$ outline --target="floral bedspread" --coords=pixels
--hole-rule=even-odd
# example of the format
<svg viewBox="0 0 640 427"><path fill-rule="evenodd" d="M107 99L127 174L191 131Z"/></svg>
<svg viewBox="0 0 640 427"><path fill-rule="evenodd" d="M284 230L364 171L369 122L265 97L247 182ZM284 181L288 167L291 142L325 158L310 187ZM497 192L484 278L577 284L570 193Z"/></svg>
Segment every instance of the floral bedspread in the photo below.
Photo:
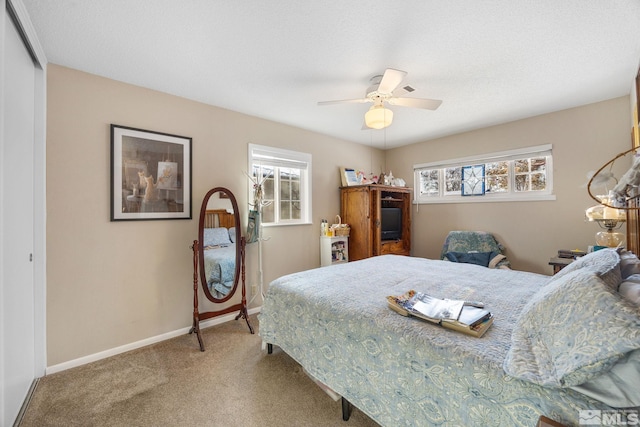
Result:
<svg viewBox="0 0 640 427"><path fill-rule="evenodd" d="M236 247L234 243L222 246L204 250L204 257L205 275L210 292L216 296L223 297L227 295L233 285L236 267Z"/></svg>
<svg viewBox="0 0 640 427"><path fill-rule="evenodd" d="M355 262L310 270L281 277L270 284L259 318L261 339L281 348L316 378L344 397L382 426L535 426L539 416L544 415L569 425L578 425L579 410L612 409L572 389L545 387L508 376L503 369L503 363L510 347L512 330L522 309L537 291L549 282L549 276L511 270L491 269L475 265L392 255L386 255ZM427 293L434 297L482 301L495 317L494 323L482 338L476 338L414 318L403 317L387 307L386 295L401 295L411 289Z"/></svg>

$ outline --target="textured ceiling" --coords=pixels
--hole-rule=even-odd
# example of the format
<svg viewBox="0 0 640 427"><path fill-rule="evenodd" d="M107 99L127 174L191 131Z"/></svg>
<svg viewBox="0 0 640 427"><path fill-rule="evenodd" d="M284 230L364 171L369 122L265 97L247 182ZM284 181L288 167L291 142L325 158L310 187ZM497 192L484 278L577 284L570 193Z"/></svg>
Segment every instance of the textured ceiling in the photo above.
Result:
<svg viewBox="0 0 640 427"><path fill-rule="evenodd" d="M640 0L503 0L317 1L283 0L266 1L168 0L23 0L50 63L64 66L359 143L389 148L627 95L630 91L640 58ZM370 104L317 106L318 101L364 97L371 77L383 73L387 67L408 71L405 81L417 90L408 96L444 100L435 112L394 106L394 123L385 130L362 130L363 117Z"/></svg>

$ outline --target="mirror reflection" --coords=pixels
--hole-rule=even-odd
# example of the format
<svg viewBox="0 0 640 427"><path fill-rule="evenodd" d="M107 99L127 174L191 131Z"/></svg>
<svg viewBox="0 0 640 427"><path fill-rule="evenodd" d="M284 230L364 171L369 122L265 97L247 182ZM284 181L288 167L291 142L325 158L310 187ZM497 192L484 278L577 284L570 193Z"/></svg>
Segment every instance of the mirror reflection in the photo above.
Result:
<svg viewBox="0 0 640 427"><path fill-rule="evenodd" d="M234 287L236 268L236 246L237 242L234 211L230 207L225 209L207 209L205 213L202 249L203 249L205 281L210 292L213 297L219 299L225 298Z"/></svg>
<svg viewBox="0 0 640 427"><path fill-rule="evenodd" d="M239 215L234 195L220 187L209 192L203 201L199 226L200 256L200 266L201 280L208 298L215 302L225 300L231 297L238 282L238 277L240 258L240 250L239 241L240 237L239 222Z"/></svg>

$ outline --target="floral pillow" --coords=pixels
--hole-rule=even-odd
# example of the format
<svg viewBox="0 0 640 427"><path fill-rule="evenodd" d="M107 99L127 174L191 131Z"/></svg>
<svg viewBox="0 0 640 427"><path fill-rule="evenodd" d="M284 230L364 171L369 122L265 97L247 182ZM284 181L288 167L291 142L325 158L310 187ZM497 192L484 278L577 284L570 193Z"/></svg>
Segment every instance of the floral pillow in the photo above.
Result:
<svg viewBox="0 0 640 427"><path fill-rule="evenodd" d="M579 258L565 267L553 277L557 279L569 274L577 270L586 269L593 272L605 282L609 286L613 289L617 289L622 279L620 267L621 260L618 252L614 249L602 249L588 254Z"/></svg>
<svg viewBox="0 0 640 427"><path fill-rule="evenodd" d="M547 387L567 387L579 385L609 370L627 353L640 348L640 314L636 308L621 297L594 272L583 268L553 278L545 287L541 288L524 308L512 333L512 342L503 366L506 373L517 378Z"/></svg>

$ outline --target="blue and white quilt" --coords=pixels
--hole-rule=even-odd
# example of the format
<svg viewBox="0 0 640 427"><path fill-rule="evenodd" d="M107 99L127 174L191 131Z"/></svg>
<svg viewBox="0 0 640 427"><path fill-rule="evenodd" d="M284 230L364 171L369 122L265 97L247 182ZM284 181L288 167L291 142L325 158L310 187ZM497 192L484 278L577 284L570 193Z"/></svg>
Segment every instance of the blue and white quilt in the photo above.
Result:
<svg viewBox="0 0 640 427"><path fill-rule="evenodd" d="M549 362L532 370L521 369L531 361L523 355L533 347L539 352L542 344L528 335L527 327L540 334L544 320L531 323L530 318L520 320L523 309L541 316L547 315L529 302L544 300L540 293L558 296L558 287L550 276L511 270L491 269L476 265L393 255L385 255L355 262L310 270L281 277L270 284L259 318L259 333L264 341L278 346L298 362L314 377L344 397L382 426L534 426L541 414L570 426L578 425L580 410L612 410L610 406L579 391L575 381L597 377L599 370L607 370L621 355L609 357L605 354L595 362L591 360L588 369L570 368L557 349L548 359L562 362L576 373L563 372L563 377L576 380L564 386L562 380L554 381ZM411 289L441 298L482 301L495 317L494 323L482 338L476 338L414 318L401 316L387 307L386 296L402 294ZM625 324L624 341L621 345L604 346L614 352L631 351L638 335L633 329L634 313L631 307L625 313ZM572 325L570 315L564 318L564 337L556 317L554 342L560 346L565 340L568 346L576 344L573 338L585 325ZM581 341L600 340L589 344L603 346L603 339L580 334ZM583 303L578 299L570 304L578 311ZM567 281L575 285L575 273ZM511 351L514 330L516 347ZM598 306L590 301L585 307ZM572 290L571 298L579 294Z"/></svg>
<svg viewBox="0 0 640 427"><path fill-rule="evenodd" d="M204 249L205 275L207 279L207 284L211 293L215 296L221 298L227 295L233 286L236 268L236 247L235 243L230 243L225 245Z"/></svg>

